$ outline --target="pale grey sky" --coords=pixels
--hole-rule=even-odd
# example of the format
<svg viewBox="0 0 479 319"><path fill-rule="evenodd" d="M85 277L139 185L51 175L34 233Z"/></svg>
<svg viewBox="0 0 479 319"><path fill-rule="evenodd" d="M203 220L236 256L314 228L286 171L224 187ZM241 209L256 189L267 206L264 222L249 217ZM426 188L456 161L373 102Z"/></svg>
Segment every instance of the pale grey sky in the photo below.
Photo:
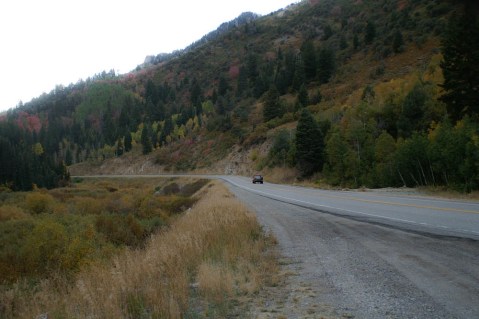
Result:
<svg viewBox="0 0 479 319"><path fill-rule="evenodd" d="M130 71L143 62L146 56L181 49L187 46L209 32L214 30L222 23L233 19L243 12L250 11L263 15L285 7L298 0L205 0L201 1L187 0L179 1L145 0L6 0L0 2L0 112L16 106L20 101L27 102L43 93L48 93L59 84L65 86L106 70L114 70L121 73Z"/></svg>

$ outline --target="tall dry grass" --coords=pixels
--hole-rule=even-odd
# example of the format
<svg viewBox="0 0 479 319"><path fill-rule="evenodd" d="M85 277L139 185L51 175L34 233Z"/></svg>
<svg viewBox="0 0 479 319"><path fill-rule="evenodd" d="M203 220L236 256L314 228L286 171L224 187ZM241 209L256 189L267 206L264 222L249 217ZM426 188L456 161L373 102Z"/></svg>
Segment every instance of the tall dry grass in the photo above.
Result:
<svg viewBox="0 0 479 319"><path fill-rule="evenodd" d="M212 307L228 309L228 302L239 296L250 295L257 291L268 277L277 270L274 256L267 252L272 239L264 234L255 217L219 183L213 183L201 190L201 200L188 212L175 221L169 229L152 237L144 250L128 250L113 259L111 264L93 266L79 273L72 283L60 278L45 280L32 291L26 284L17 284L0 296L0 312L8 318L35 318L42 314L47 314L49 318L182 318L188 313L206 311Z"/></svg>

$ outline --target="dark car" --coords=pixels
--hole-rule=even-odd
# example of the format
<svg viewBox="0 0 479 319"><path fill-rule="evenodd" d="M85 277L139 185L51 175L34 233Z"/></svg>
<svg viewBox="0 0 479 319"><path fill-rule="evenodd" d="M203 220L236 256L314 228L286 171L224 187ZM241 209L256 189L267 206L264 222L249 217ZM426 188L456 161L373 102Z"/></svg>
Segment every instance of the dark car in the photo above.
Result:
<svg viewBox="0 0 479 319"><path fill-rule="evenodd" d="M253 184L259 183L263 184L263 176L261 175L254 175L252 181Z"/></svg>

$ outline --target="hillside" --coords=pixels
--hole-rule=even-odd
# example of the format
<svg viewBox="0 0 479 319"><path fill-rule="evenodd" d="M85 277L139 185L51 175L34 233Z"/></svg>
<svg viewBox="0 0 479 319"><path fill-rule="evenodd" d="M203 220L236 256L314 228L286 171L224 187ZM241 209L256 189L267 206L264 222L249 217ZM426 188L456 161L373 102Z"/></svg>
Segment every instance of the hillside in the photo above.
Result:
<svg viewBox="0 0 479 319"><path fill-rule="evenodd" d="M479 169L476 165L479 146L476 140L478 122L476 109L466 105L455 113L451 106L458 101L443 100L444 38L452 32L451 18L463 14L463 5L453 1L439 0L393 1L389 0L327 1L304 1L264 17L248 14L232 23L222 25L218 30L184 50L170 56L160 55L148 58L148 63L125 75L104 72L85 81L56 89L8 113L4 122L12 123L31 135L23 139L36 147L35 157L50 157L47 163L61 173L64 163L72 173L206 172L244 174L262 171L272 180L307 178L322 184L356 187L412 186L427 185L452 187L468 191L479 187ZM0 181L15 189L26 189L14 181L22 178L41 186L52 187L55 183L23 176L12 170L2 175ZM470 43L469 51L475 52L477 18L465 27L474 30L464 43ZM19 152L5 141L11 151L3 157ZM67 178L58 172L56 177Z"/></svg>

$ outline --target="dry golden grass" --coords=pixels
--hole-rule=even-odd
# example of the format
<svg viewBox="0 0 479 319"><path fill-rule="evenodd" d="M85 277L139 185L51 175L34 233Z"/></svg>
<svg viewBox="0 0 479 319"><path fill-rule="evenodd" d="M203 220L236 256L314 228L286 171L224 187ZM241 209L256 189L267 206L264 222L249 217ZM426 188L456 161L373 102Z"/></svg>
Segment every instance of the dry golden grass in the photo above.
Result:
<svg viewBox="0 0 479 319"><path fill-rule="evenodd" d="M8 291L0 295L1 312L8 318L35 318L41 314L47 314L50 318L182 318L193 302L203 308L219 306L223 310L231 298L252 294L257 291L265 280L278 270L275 257L267 252L271 242L270 238L264 235L255 217L238 201L233 198L222 184L214 183L200 190L201 200L189 211L176 220L169 229L152 237L144 250L126 250L109 264L94 265L79 273L72 282L59 278L55 278L44 281L33 291L23 284L16 284ZM194 301L192 295L199 295L201 300ZM200 294L192 294L197 287Z"/></svg>
<svg viewBox="0 0 479 319"><path fill-rule="evenodd" d="M276 167L272 168L269 168L264 170L265 180L269 182L283 184L281 183L287 184L291 184L296 182L298 173L296 169L295 168L285 167Z"/></svg>

